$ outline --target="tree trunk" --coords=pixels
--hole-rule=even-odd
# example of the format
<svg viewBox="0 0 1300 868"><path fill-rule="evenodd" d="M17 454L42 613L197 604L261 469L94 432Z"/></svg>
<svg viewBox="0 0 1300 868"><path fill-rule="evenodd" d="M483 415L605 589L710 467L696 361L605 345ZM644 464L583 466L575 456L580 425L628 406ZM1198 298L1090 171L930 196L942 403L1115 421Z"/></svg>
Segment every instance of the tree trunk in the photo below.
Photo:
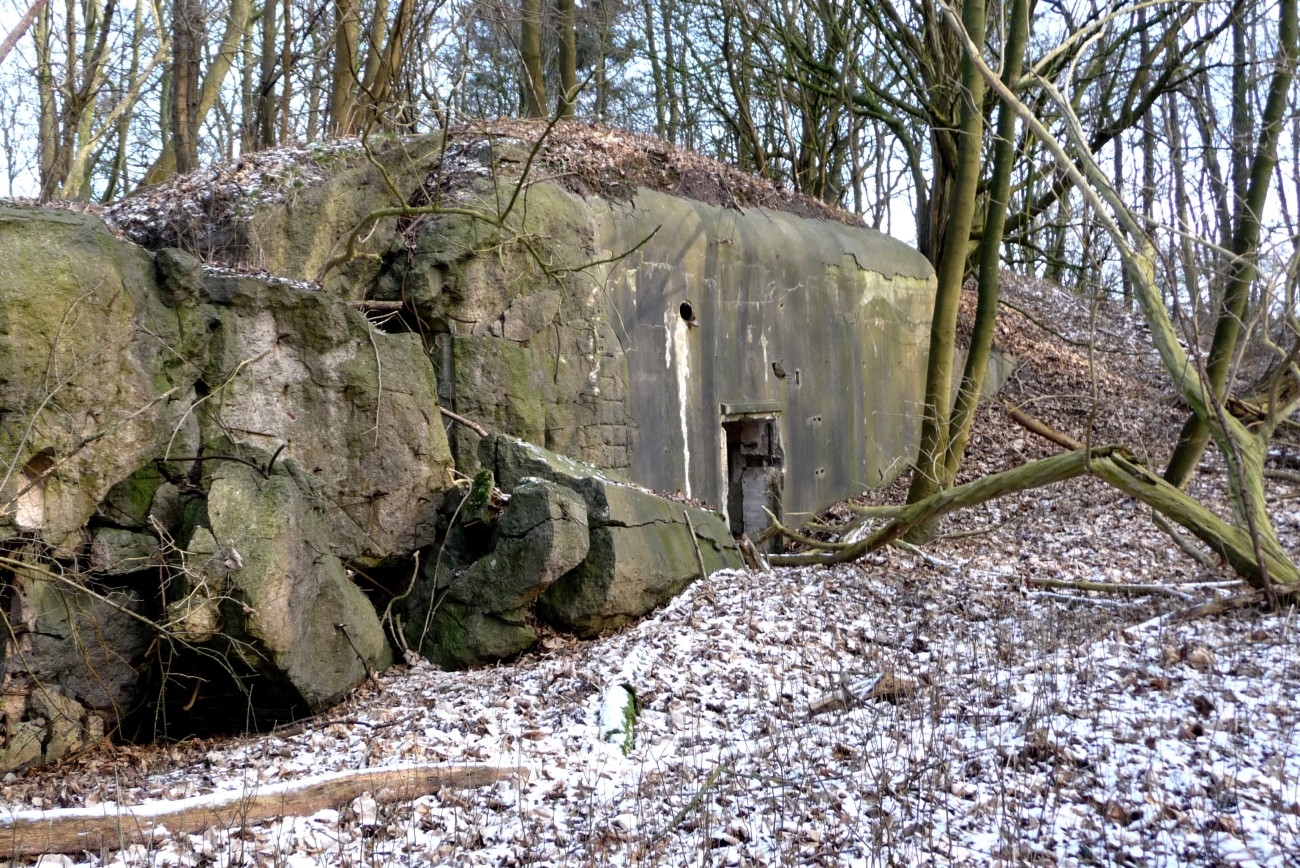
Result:
<svg viewBox="0 0 1300 868"><path fill-rule="evenodd" d="M359 22L358 0L335 0L335 22L333 79L331 83L329 104L330 132L336 136L347 136L355 132L357 93Z"/></svg>
<svg viewBox="0 0 1300 868"><path fill-rule="evenodd" d="M955 478L966 447L981 393L993 342L1000 291L999 282L1002 242L1015 159L1016 116L1010 107L1003 105L999 109L987 210L979 244L978 301L970 345L954 411L950 421L944 472L945 485ZM1029 0L1014 0L1009 17L1009 26L1002 78L1007 87L1014 89L1020 76L1029 34Z"/></svg>
<svg viewBox="0 0 1300 868"><path fill-rule="evenodd" d="M174 0L173 7L171 123L171 138L175 162L175 172L185 174L198 167L198 112L200 100L199 53L204 42L203 9L200 0Z"/></svg>
<svg viewBox="0 0 1300 868"><path fill-rule="evenodd" d="M249 788L246 792L220 793L177 800L159 811L162 803L142 807L114 806L46 811L35 817L25 814L14 818L9 811L0 821L0 858L55 853L96 852L154 840L158 826L165 826L172 835L199 834L209 829L233 829L286 816L306 816L326 808L343 805L369 791L381 803L412 799L443 789L479 788L513 777L528 777L528 769L490 765L413 765L390 768L346 770L300 780Z"/></svg>
<svg viewBox="0 0 1300 868"><path fill-rule="evenodd" d="M1227 390L1227 380L1239 338L1252 283L1255 277L1262 216L1267 199L1283 120L1287 110L1287 95L1295 70L1297 47L1297 25L1296 0L1282 0L1278 37L1278 55L1261 121L1257 144L1247 172L1245 165L1234 171L1234 192L1242 195L1233 208L1235 224L1231 248L1233 256L1205 369L1207 384L1221 403ZM1202 414L1193 414L1184 425L1176 449L1165 470L1164 478L1179 488L1186 484L1210 440L1210 426ZM1234 138L1249 135L1246 129L1234 129ZM1243 92L1235 95L1234 103L1245 102L1244 83ZM1238 119L1234 109L1234 126L1248 122ZM1234 22L1234 28L1245 26Z"/></svg>
<svg viewBox="0 0 1300 868"><path fill-rule="evenodd" d="M1279 545L1270 524L1263 495L1263 465L1268 439L1277 420L1289 415L1300 401L1278 410L1255 432L1222 410L1209 381L1188 359L1163 303L1155 275L1156 251L1140 220L1125 205L1087 147L1067 100L1047 80L1040 83L1056 108L1071 117L1065 126L1074 150L1073 157L1023 102L984 65L978 47L967 39L966 50L1003 101L1014 108L1083 197L1131 270L1137 301L1167 374L1214 436L1228 464L1228 483L1234 514L1242 518L1245 527L1229 525L1128 456L1113 456L1125 461L1094 461L1093 472L1135 497L1144 500L1216 548L1241 575L1265 590L1271 601L1300 594L1300 572ZM1274 103L1284 101L1296 50L1297 0L1281 0L1282 22L1279 30L1281 55L1271 86L1265 118L1281 114ZM1262 161L1257 157L1252 168L1251 193L1267 183L1271 165L1260 175Z"/></svg>
<svg viewBox="0 0 1300 868"><path fill-rule="evenodd" d="M199 104L195 114L196 130L211 110L217 99L236 56L241 39L251 20L252 0L231 0L221 41L202 80L199 92ZM164 148L144 177L142 183L146 185L161 182L176 173L176 151L173 142L164 134ZM169 122L166 128L172 128Z"/></svg>
<svg viewBox="0 0 1300 868"><path fill-rule="evenodd" d="M526 117L539 118L546 116L546 100L542 61L541 36L541 0L520 0L520 37L521 75L520 87L523 97L523 110Z"/></svg>
<svg viewBox="0 0 1300 868"><path fill-rule="evenodd" d="M256 142L259 149L267 149L275 146L277 139L277 110L278 102L275 91L276 72L279 58L277 44L277 3L273 0L266 0L261 17L261 39L256 113L257 117ZM285 75L286 87L288 79Z"/></svg>
<svg viewBox="0 0 1300 868"><path fill-rule="evenodd" d="M945 460L947 454L957 316L977 199L983 140L983 81L970 58L963 55L961 65L960 120L958 135L958 156L942 257L938 271L938 284L931 326L924 411L920 444L908 497L909 504L925 499L948 485ZM967 32L979 40L975 49L981 50L985 24L983 0L967 0L963 6L962 20Z"/></svg>
<svg viewBox="0 0 1300 868"><path fill-rule="evenodd" d="M391 27L384 28L387 36L381 46L372 46L370 50L378 60L368 64L369 73L364 84L367 119L387 128L394 126L394 121L389 110L393 107L397 88L402 76L412 37L416 0L400 0Z"/></svg>
<svg viewBox="0 0 1300 868"><path fill-rule="evenodd" d="M570 118L574 117L578 86L577 71L575 0L556 0L557 24L559 31L559 65L560 81L559 112L561 117Z"/></svg>
<svg viewBox="0 0 1300 868"><path fill-rule="evenodd" d="M57 147L57 107L55 99L55 83L51 64L52 36L51 18L48 4L40 10L34 33L37 63L35 76L37 86L39 110L38 127L39 177L43 199L46 195L44 191L53 189L58 180L53 177Z"/></svg>

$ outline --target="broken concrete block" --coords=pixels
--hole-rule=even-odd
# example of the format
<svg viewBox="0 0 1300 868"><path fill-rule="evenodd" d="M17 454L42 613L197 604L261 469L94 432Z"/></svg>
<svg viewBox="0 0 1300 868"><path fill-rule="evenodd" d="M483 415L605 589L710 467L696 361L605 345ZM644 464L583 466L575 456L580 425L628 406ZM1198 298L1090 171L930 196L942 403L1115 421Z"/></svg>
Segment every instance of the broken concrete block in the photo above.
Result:
<svg viewBox="0 0 1300 868"><path fill-rule="evenodd" d="M483 465L493 469L500 484L506 488L527 477L546 478L579 494L586 504L591 535L590 550L581 564L555 582L537 601L536 613L554 627L587 636L633 621L668 601L701 575L700 558L708 572L742 565L740 554L722 517L716 513L670 500L619 481L596 468L511 437L492 435L482 441L479 458Z"/></svg>
<svg viewBox="0 0 1300 868"><path fill-rule="evenodd" d="M485 612L498 613L528 606L558 578L579 564L587 556L589 545L586 503L574 493L553 483L537 479L526 479L511 494L511 499L501 518L497 544L491 553L473 564L453 580L448 589L448 596Z"/></svg>
<svg viewBox="0 0 1300 868"><path fill-rule="evenodd" d="M589 550L586 503L574 492L548 481L528 478L516 487L500 520L494 549L453 577L438 595L420 595L414 605L407 607L406 631L408 642L439 665L459 668L513 656L532 646L538 637L525 620L526 608L558 578L583 561Z"/></svg>

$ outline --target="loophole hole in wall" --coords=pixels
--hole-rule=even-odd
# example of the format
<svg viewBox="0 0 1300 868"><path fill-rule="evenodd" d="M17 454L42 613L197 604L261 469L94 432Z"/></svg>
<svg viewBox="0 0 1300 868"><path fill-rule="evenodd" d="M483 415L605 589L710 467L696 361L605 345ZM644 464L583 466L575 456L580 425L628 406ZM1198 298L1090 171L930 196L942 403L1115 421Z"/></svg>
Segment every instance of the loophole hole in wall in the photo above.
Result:
<svg viewBox="0 0 1300 868"><path fill-rule="evenodd" d="M685 300L679 306L678 310L681 317L689 325L698 325L691 300Z"/></svg>

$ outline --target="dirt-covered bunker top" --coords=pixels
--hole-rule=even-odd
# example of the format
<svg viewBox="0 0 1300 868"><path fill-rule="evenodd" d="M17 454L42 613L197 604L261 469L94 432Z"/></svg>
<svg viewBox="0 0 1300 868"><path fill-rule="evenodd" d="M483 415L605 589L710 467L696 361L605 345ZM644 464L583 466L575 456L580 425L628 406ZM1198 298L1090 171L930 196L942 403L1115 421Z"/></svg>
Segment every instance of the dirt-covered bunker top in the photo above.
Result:
<svg viewBox="0 0 1300 868"><path fill-rule="evenodd" d="M735 209L758 207L860 226L859 216L779 187L768 180L661 140L592 123L565 122L549 127L545 121L504 120L464 124L450 130L449 143L510 139L530 149L541 139L532 170L538 178L551 180L578 194L618 200L630 199L639 186ZM169 246L192 247L186 241L213 237L214 230L241 221L260 207L291 199L297 191L320 182L341 165L364 159L367 142L353 138L284 147L245 154L140 190L103 208L100 216L131 240L151 250ZM374 151L403 146L411 140L372 139L369 145Z"/></svg>

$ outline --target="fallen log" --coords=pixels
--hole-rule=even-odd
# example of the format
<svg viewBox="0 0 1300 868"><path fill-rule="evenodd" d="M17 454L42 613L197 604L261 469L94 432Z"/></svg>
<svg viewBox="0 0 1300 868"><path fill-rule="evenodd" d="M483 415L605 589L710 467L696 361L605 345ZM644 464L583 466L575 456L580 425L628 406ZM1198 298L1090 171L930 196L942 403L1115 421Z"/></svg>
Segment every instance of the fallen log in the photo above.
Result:
<svg viewBox="0 0 1300 868"><path fill-rule="evenodd" d="M1225 521L1141 464L1132 453L1120 446L1109 445L1059 454L950 488L899 509L894 518L854 544L828 544L796 537L818 551L770 557L772 564L789 565L848 563L900 539L914 527L949 513L1014 493L1051 485L1088 474L1148 506L1167 519L1182 526L1223 559L1252 586L1288 599L1300 596L1300 569L1275 540L1263 535L1256 541L1247 530Z"/></svg>
<svg viewBox="0 0 1300 868"><path fill-rule="evenodd" d="M826 554L822 552L776 556L770 559L773 564L797 565L851 562L904 536L911 528L952 512L980 504L1008 494L1054 484L1088 473L1090 464L1108 456L1125 451L1122 447L1111 445L1056 455L998 473L985 476L968 483L941 491L921 501L901 507L893 519L866 537L848 546L838 547Z"/></svg>
<svg viewBox="0 0 1300 868"><path fill-rule="evenodd" d="M84 808L14 812L0 818L0 858L57 853L96 852L119 849L159 837L161 825L170 835L197 834L211 828L236 829L284 816L306 816L350 801L369 791L378 803L410 800L444 788L464 789L481 787L517 775L526 778L529 772L519 767L412 765L379 769L345 770L267 786L252 786L241 792L219 792L180 800L132 806L109 804Z"/></svg>

